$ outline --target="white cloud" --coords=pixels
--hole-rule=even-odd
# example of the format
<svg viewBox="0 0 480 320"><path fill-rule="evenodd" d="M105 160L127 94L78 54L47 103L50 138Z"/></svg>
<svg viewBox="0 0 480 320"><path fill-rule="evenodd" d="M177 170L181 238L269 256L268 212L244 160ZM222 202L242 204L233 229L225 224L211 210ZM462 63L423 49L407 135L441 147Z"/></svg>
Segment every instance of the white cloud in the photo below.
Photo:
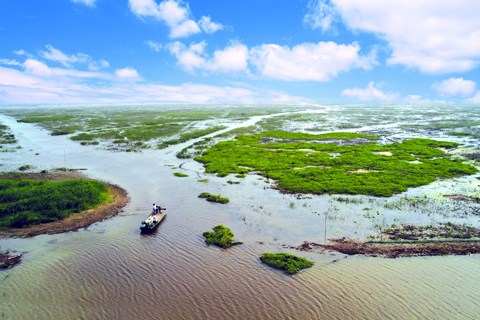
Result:
<svg viewBox="0 0 480 320"><path fill-rule="evenodd" d="M163 46L162 44L149 40L150 41L145 41L145 44L152 50L156 52L160 52L162 50Z"/></svg>
<svg viewBox="0 0 480 320"><path fill-rule="evenodd" d="M128 67L121 69L117 69L115 73L116 77L123 80L139 80L140 78L139 74L138 73L134 68L130 67Z"/></svg>
<svg viewBox="0 0 480 320"><path fill-rule="evenodd" d="M216 50L210 58L206 53L205 50L207 43L203 41L199 43L191 43L188 47L179 42L176 42L169 44L168 49L177 59L177 63L185 70L191 72L198 70L220 72L240 72L247 71L248 65L248 49L245 45L238 43L233 43L222 50Z"/></svg>
<svg viewBox="0 0 480 320"><path fill-rule="evenodd" d="M468 100L470 102L476 103L480 103L480 91L477 91L473 97Z"/></svg>
<svg viewBox="0 0 480 320"><path fill-rule="evenodd" d="M308 4L308 11L304 18L304 23L309 26L313 29L320 29L324 32L333 29L333 24L337 19L337 14L335 9L333 5L330 0L310 0Z"/></svg>
<svg viewBox="0 0 480 320"><path fill-rule="evenodd" d="M475 82L470 80L466 80L462 78L449 78L433 85L432 88L436 90L442 97L468 97L472 96L475 92L476 84Z"/></svg>
<svg viewBox="0 0 480 320"><path fill-rule="evenodd" d="M215 33L215 32L223 29L223 25L222 24L213 22L210 17L203 16L199 21L199 24L202 30L207 33Z"/></svg>
<svg viewBox="0 0 480 320"><path fill-rule="evenodd" d="M376 55L373 51L367 56L359 56L360 47L357 43L347 44L338 44L334 42L319 42L317 43L305 43L297 45L291 48L274 44L264 44L251 49L251 62L255 65L262 75L266 77L288 81L316 81L325 82L338 75L339 72L344 72L356 68L370 69L376 62Z"/></svg>
<svg viewBox="0 0 480 320"><path fill-rule="evenodd" d="M352 98L364 101L391 101L399 98L399 95L396 93L386 93L376 87L374 82L370 82L365 89L357 88L347 89L343 90L341 94L345 97Z"/></svg>
<svg viewBox="0 0 480 320"><path fill-rule="evenodd" d="M68 55L50 45L46 45L46 50L40 52L40 54L44 59L60 63L61 64L66 67L72 67L73 64L77 63L86 64L90 70L95 71L100 69L109 67L109 62L103 59L98 61L93 60L89 55L83 53L79 53Z"/></svg>
<svg viewBox="0 0 480 320"><path fill-rule="evenodd" d="M304 98L290 96L284 93L275 91L265 91L235 86L217 86L187 83L176 86L153 84L147 84L143 82L131 82L117 81L116 75L108 75L96 74L101 78L90 79L75 77L71 74L77 70L66 69L63 75L56 69L31 61L27 64L30 66L29 72L18 70L8 67L0 67L0 103L56 103L89 102L97 103L108 102L124 102L128 101L143 102L153 102L212 103L287 103L306 102ZM48 68L51 72L47 78L40 72L30 72L34 70L38 71L42 68Z"/></svg>
<svg viewBox="0 0 480 320"><path fill-rule="evenodd" d="M22 64L15 60L10 59L6 59L0 58L0 64L3 65L17 66L21 66Z"/></svg>
<svg viewBox="0 0 480 320"><path fill-rule="evenodd" d="M52 70L45 64L37 60L33 59L27 59L24 63L23 65L27 74L29 74L42 77L47 77L51 75L52 74Z"/></svg>
<svg viewBox="0 0 480 320"><path fill-rule="evenodd" d="M164 0L157 5L156 0L129 0L130 10L136 15L141 18L150 17L163 22L170 28L170 38L177 38L186 37L191 35L200 33L202 29L209 34L224 28L221 24L212 22L210 17L203 16L198 23L193 20L188 4L178 0Z"/></svg>
<svg viewBox="0 0 480 320"><path fill-rule="evenodd" d="M440 74L445 73L470 71L476 68L480 61L480 20L477 15L480 10L480 0L446 0L442 1L428 0L404 1L352 0L332 0L333 4L347 26L354 30L372 32L376 34L387 42L392 51L392 55L388 60L389 65L402 65L413 68L417 68L423 72Z"/></svg>
<svg viewBox="0 0 480 320"><path fill-rule="evenodd" d="M70 0L74 3L81 4L83 4L90 7L94 7L95 5L96 0Z"/></svg>

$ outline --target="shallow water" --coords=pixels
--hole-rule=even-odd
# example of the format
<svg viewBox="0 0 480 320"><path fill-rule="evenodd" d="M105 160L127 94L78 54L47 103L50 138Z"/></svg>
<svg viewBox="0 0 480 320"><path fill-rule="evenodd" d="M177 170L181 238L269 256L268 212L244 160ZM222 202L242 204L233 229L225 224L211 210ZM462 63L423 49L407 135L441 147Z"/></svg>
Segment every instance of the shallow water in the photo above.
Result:
<svg viewBox="0 0 480 320"><path fill-rule="evenodd" d="M473 177L438 182L388 199L355 197L356 203L340 202L329 196L316 196L299 200L291 195L280 194L257 176L249 176L238 185L226 184L227 179L204 175L201 166L195 162L175 159L175 153L186 145L176 146L163 151L147 151L140 153L115 153L79 145L61 136L51 137L48 132L33 125L17 123L14 119L0 115L0 121L10 126L23 148L16 152L0 154L3 171L13 170L24 164L34 165L37 170L61 167L85 168L88 176L121 185L129 192L131 200L120 215L76 232L25 239L0 239L0 250L13 250L25 253L22 263L13 269L0 272L0 319L375 319L476 319L480 310L478 291L480 280L479 256L386 259L380 258L348 257L338 254L304 253L283 249L282 244L297 244L305 240L323 242L326 237L347 236L362 238L374 233L378 224L401 223L415 223L422 224L453 220L478 225L478 217L432 208L418 210L407 205L397 209L384 208L385 203L395 203L406 197L428 196L428 207L437 200L440 208L448 203L437 195L461 189L465 191L478 190L478 180ZM316 262L314 267L292 277L270 269L260 263L258 256L264 252L281 250L304 256ZM204 245L202 233L220 223L226 224L243 244L226 251ZM168 216L155 234L142 236L139 232L139 223L149 211L152 200L166 207ZM209 203L196 197L202 190L230 197L231 203L225 206ZM176 170L189 174L187 178L173 177ZM201 178L209 178L207 185L196 181Z"/></svg>

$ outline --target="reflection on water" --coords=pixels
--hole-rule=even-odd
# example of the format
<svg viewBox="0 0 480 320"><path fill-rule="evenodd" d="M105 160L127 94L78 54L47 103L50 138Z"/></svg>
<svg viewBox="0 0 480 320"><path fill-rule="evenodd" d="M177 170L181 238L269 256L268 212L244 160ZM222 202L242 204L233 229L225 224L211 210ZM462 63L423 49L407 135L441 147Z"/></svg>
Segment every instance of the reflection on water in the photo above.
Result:
<svg viewBox="0 0 480 320"><path fill-rule="evenodd" d="M395 223L429 223L455 219L470 224L478 224L478 218L449 212L421 212L402 202L402 198L427 195L430 200L459 187L478 191L478 181L472 177L440 182L388 199L357 197L352 201L338 201L338 197L316 196L298 200L294 196L281 194L256 176L249 176L238 185L227 184L226 179L209 176L207 185L197 182L203 171L198 163L187 161L180 169L189 174L188 178L175 178L172 173L178 170L165 165L179 166L174 150L133 153L113 153L80 146L64 137L51 137L47 132L29 124L18 124L11 118L0 116L0 121L11 127L23 148L17 152L1 154L2 170L13 170L24 164L32 164L39 170L60 167L86 168L89 176L118 184L128 190L132 200L121 215L76 232L25 239L1 239L0 247L26 253L21 264L14 269L0 272L0 319L347 319L351 318L374 319L475 319L479 310L478 293L480 274L479 256L387 259L377 258L349 257L339 254L295 253L316 261L315 267L292 277L270 270L259 262L258 257L262 252L283 250L281 244L295 244L305 240L323 242L325 237L325 219L327 223L327 237L346 236L363 238L374 233L377 225ZM205 246L201 233L220 223L226 224L244 244L225 250ZM139 223L148 212L153 201L166 207L168 216L156 233L150 236L140 236ZM196 197L202 191L222 194L230 198L231 203L225 206L209 203ZM438 207L448 203L440 198Z"/></svg>

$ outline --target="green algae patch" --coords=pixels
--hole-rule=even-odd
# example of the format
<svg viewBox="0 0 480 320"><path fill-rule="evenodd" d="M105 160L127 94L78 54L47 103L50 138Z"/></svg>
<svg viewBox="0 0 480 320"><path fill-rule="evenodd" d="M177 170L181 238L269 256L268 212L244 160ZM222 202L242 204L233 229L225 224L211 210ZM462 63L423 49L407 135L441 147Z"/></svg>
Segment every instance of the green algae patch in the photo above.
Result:
<svg viewBox="0 0 480 320"><path fill-rule="evenodd" d="M213 228L213 232L204 232L203 235L205 237L205 241L207 245L215 245L225 249L230 247L234 245L242 244L242 242L235 242L233 239L234 235L229 228L222 225L218 225Z"/></svg>
<svg viewBox="0 0 480 320"><path fill-rule="evenodd" d="M195 159L203 164L207 173L213 173L222 178L230 174L243 175L252 172L274 181L279 190L289 193L336 194L358 194L388 197L405 191L409 188L426 185L440 178L450 178L477 173L476 168L452 157L442 150L457 147L457 143L427 139L414 139L383 145L374 143L378 136L344 132L324 134L313 134L274 131L250 135L239 136L234 140L221 142L213 146Z"/></svg>
<svg viewBox="0 0 480 320"><path fill-rule="evenodd" d="M260 256L260 261L265 264L273 268L284 271L286 273L291 275L296 273L303 269L310 268L315 264L312 261L286 253L265 253Z"/></svg>
<svg viewBox="0 0 480 320"><path fill-rule="evenodd" d="M225 204L229 202L229 199L226 197L224 197L219 194L218 195L207 193L209 192L203 192L197 197L200 198L205 198L207 201L212 202L218 203Z"/></svg>
<svg viewBox="0 0 480 320"><path fill-rule="evenodd" d="M0 228L20 228L32 225L56 221L64 219L72 214L93 208L110 201L108 189L105 183L92 180L75 179L62 181L52 181L21 179L22 180L2 179L0 182Z"/></svg>

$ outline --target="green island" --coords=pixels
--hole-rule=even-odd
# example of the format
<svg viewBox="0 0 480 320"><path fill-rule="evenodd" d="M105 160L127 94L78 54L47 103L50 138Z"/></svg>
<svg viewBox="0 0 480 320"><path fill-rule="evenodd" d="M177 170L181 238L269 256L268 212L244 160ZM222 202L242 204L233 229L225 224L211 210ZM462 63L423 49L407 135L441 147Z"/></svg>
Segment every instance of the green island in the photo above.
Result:
<svg viewBox="0 0 480 320"><path fill-rule="evenodd" d="M225 204L229 202L229 199L226 197L224 197L219 194L218 195L207 193L209 192L203 192L197 197L200 198L205 198L207 201L212 202Z"/></svg>
<svg viewBox="0 0 480 320"><path fill-rule="evenodd" d="M313 267L314 263L304 258L298 257L294 255L286 253L265 253L260 256L261 262L273 268L284 271L286 273L291 275L296 273L303 269Z"/></svg>
<svg viewBox="0 0 480 320"><path fill-rule="evenodd" d="M21 228L33 225L61 220L75 213L93 208L110 201L110 196L108 190L107 184L98 181L77 179L61 181L31 180L29 179L2 179L0 182L0 228Z"/></svg>
<svg viewBox="0 0 480 320"><path fill-rule="evenodd" d="M230 174L239 174L256 173L268 179L274 180L278 189L288 193L337 194L358 194L388 197L405 191L410 188L429 184L439 178L450 178L477 173L477 169L457 158L453 158L442 149L457 148L457 143L418 138L387 144L374 143L378 136L344 132L321 134L296 133L279 131L271 131L257 134L236 136L236 139L217 143L194 159L204 164L206 173L213 173L220 177L224 177Z"/></svg>
<svg viewBox="0 0 480 320"><path fill-rule="evenodd" d="M213 228L214 232L204 232L203 235L205 237L205 241L207 245L215 245L225 249L235 245L242 244L242 242L233 242L234 235L229 228L222 225L218 225Z"/></svg>

